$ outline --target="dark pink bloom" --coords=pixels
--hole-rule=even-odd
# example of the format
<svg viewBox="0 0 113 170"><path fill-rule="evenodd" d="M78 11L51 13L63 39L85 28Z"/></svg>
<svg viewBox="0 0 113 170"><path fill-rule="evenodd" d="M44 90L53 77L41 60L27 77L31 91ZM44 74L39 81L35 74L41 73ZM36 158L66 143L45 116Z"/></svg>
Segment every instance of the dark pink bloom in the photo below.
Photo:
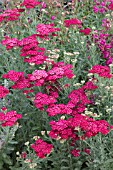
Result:
<svg viewBox="0 0 113 170"><path fill-rule="evenodd" d="M73 112L72 111L68 106L69 105L59 104L55 104L48 106L48 107L46 111L48 112L48 116L54 116L60 114L65 114L69 115Z"/></svg>
<svg viewBox="0 0 113 170"><path fill-rule="evenodd" d="M18 12L24 12L26 10L22 8L18 8L18 10L17 8Z"/></svg>
<svg viewBox="0 0 113 170"><path fill-rule="evenodd" d="M10 91L6 88L2 86L0 86L0 98L2 98L6 96L9 92Z"/></svg>
<svg viewBox="0 0 113 170"><path fill-rule="evenodd" d="M101 77L110 78L112 77L112 74L110 74L110 68L107 66L98 65L94 65L90 71L89 69L89 73L97 74Z"/></svg>
<svg viewBox="0 0 113 170"><path fill-rule="evenodd" d="M15 89L20 89L27 88L31 86L30 81L29 79L24 77L24 72L17 72L13 70L10 70L7 74L3 74L2 77L3 78L9 79L10 80L16 83L12 86L11 87Z"/></svg>
<svg viewBox="0 0 113 170"><path fill-rule="evenodd" d="M108 6L109 9L112 10L113 10L113 2L111 2Z"/></svg>
<svg viewBox="0 0 113 170"><path fill-rule="evenodd" d="M74 149L72 151L71 149L71 154L75 157L79 157L80 155L80 150Z"/></svg>
<svg viewBox="0 0 113 170"><path fill-rule="evenodd" d="M66 20L65 19L64 24L66 27L70 27L70 25L79 25L83 23L79 20L75 18L71 18L71 19Z"/></svg>
<svg viewBox="0 0 113 170"><path fill-rule="evenodd" d="M21 154L21 158L26 159L27 153L26 152L22 152Z"/></svg>
<svg viewBox="0 0 113 170"><path fill-rule="evenodd" d="M12 111L14 110L10 111L5 114L1 112L0 115L0 120L2 124L3 127L8 126L13 126L16 122L17 120L22 118L22 115L21 114L17 114L16 111Z"/></svg>
<svg viewBox="0 0 113 170"><path fill-rule="evenodd" d="M52 121L50 123L51 129L52 129L49 134L50 137L54 139L58 137L59 136L63 139L68 139L73 136L73 130L70 126L69 128L68 121L67 120L63 120L61 119L57 121L58 122Z"/></svg>
<svg viewBox="0 0 113 170"><path fill-rule="evenodd" d="M35 70L31 75L30 77L29 75L29 79L32 81L35 81L35 84L33 85L38 86L42 86L44 84L45 80L48 75L46 71L44 70Z"/></svg>
<svg viewBox="0 0 113 170"><path fill-rule="evenodd" d="M1 41L1 43L4 47L5 45L7 50L14 48L12 47L17 47L18 45L19 40L15 38L11 38L7 36L5 36L5 39Z"/></svg>
<svg viewBox="0 0 113 170"><path fill-rule="evenodd" d="M6 111L7 109L7 108L3 106L1 109L2 111Z"/></svg>
<svg viewBox="0 0 113 170"><path fill-rule="evenodd" d="M84 35L89 35L91 31L91 29L89 28L87 28L79 31L82 33L84 33Z"/></svg>
<svg viewBox="0 0 113 170"><path fill-rule="evenodd" d="M52 149L53 149L53 145L51 144L49 144L45 142L41 139L38 139L38 141L37 139L35 143L31 145L31 148L35 151L36 155L40 158L45 158L45 157L48 153L49 155Z"/></svg>
<svg viewBox="0 0 113 170"><path fill-rule="evenodd" d="M36 51L37 55L33 55L29 56L29 59L28 57L24 58L24 62L30 63L34 63L35 65L39 65L44 63L45 60L46 62L47 56L44 56L43 52L42 54L40 53L39 55L38 52L37 53ZM26 52L26 56L28 53L29 52Z"/></svg>
<svg viewBox="0 0 113 170"><path fill-rule="evenodd" d="M1 15L0 13L0 22L5 21L5 22L10 21L18 20L18 19L20 15L18 9L14 8L16 9L9 9L5 10Z"/></svg>
<svg viewBox="0 0 113 170"><path fill-rule="evenodd" d="M66 64L65 66L64 62L56 62L58 63L53 63L52 67L48 72L48 77L45 79L48 81L53 81L53 82L57 79L64 78L62 77L66 77L70 79L75 75L72 73L71 67L72 69L72 65L70 64Z"/></svg>
<svg viewBox="0 0 113 170"><path fill-rule="evenodd" d="M26 94L31 93L35 91L32 89L29 90L23 90L23 94L28 95Z"/></svg>
<svg viewBox="0 0 113 170"><path fill-rule="evenodd" d="M36 38L37 34L32 34L32 35L24 38L20 40L19 40L18 44L20 47L24 47L24 50L27 50L31 48L31 44L33 46L35 43L37 46L38 42Z"/></svg>
<svg viewBox="0 0 113 170"><path fill-rule="evenodd" d="M30 88L31 86L29 79L23 77L21 78L15 82L16 83L12 86L11 87L11 88L16 89Z"/></svg>
<svg viewBox="0 0 113 170"><path fill-rule="evenodd" d="M42 4L36 0L25 0L19 5L21 6L25 6L27 8L34 8L36 6Z"/></svg>
<svg viewBox="0 0 113 170"><path fill-rule="evenodd" d="M54 20L56 17L55 16L51 16L51 20Z"/></svg>
<svg viewBox="0 0 113 170"><path fill-rule="evenodd" d="M41 38L46 38L47 39L49 35L53 35L54 32L60 31L60 28L54 28L54 24L52 23L50 24L39 24L36 26L36 30L38 34L37 35Z"/></svg>
<svg viewBox="0 0 113 170"><path fill-rule="evenodd" d="M15 82L24 76L24 72L17 72L13 70L10 70L7 74L3 74L2 77L3 78L8 79L14 82Z"/></svg>
<svg viewBox="0 0 113 170"><path fill-rule="evenodd" d="M87 81L89 82L86 82L84 86L81 87L84 88L86 90L93 90L99 87L95 85L94 85L92 81Z"/></svg>
<svg viewBox="0 0 113 170"><path fill-rule="evenodd" d="M36 108L43 109L43 107L47 105L54 104L56 102L56 98L55 100L54 96L50 96L46 94L40 93L42 92L38 92L35 97L34 103L36 107Z"/></svg>
<svg viewBox="0 0 113 170"><path fill-rule="evenodd" d="M89 101L84 91L84 88L79 88L79 89L71 91L68 96L69 100L70 99L68 103L69 104L73 104L75 108L75 105L77 108L77 105L79 109L79 106L83 106L81 107L84 108L83 105L88 104L90 103L90 99Z"/></svg>
<svg viewBox="0 0 113 170"><path fill-rule="evenodd" d="M111 57L106 60L106 65L112 64L113 60L113 58Z"/></svg>
<svg viewBox="0 0 113 170"><path fill-rule="evenodd" d="M90 149L86 148L85 147L84 152L87 153L89 156L90 152Z"/></svg>
<svg viewBox="0 0 113 170"><path fill-rule="evenodd" d="M93 9L94 13L98 13L99 9L97 6L93 6Z"/></svg>

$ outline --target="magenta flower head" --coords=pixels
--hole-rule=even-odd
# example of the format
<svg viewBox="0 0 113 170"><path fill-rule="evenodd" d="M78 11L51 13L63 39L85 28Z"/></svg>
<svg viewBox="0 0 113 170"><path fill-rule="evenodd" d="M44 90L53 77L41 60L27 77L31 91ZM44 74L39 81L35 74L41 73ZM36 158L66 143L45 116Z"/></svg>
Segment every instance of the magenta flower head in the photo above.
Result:
<svg viewBox="0 0 113 170"><path fill-rule="evenodd" d="M45 158L46 155L50 154L51 150L52 152L53 146L52 144L49 144L42 140L43 139L40 139L36 140L37 141L33 144L31 144L31 148L35 151L36 155L40 158Z"/></svg>
<svg viewBox="0 0 113 170"><path fill-rule="evenodd" d="M42 9L46 8L46 3L44 2L41 3Z"/></svg>
<svg viewBox="0 0 113 170"><path fill-rule="evenodd" d="M54 20L55 18L55 16L51 16L51 20Z"/></svg>

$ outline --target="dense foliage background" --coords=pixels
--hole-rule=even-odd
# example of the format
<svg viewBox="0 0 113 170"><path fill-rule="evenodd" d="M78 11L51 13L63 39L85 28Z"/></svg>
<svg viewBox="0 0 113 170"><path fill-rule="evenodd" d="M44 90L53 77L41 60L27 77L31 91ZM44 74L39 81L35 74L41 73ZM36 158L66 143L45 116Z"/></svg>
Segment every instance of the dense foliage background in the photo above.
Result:
<svg viewBox="0 0 113 170"><path fill-rule="evenodd" d="M28 169L39 170L113 170L113 79L113 66L112 62L113 58L113 0L75 0L69 1L47 0L43 1L31 0L15 0L9 1L1 1L0 12L0 102L0 170L24 170Z"/></svg>

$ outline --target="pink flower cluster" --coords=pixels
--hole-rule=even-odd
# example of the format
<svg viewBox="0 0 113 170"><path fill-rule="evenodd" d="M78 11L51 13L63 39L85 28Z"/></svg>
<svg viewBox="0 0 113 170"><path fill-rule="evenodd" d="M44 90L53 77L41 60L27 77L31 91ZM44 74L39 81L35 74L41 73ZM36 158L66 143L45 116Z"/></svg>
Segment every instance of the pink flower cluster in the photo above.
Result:
<svg viewBox="0 0 113 170"><path fill-rule="evenodd" d="M13 70L11 70L7 73L2 75L2 78L9 79L9 80L14 82L15 84L10 88L17 89L30 88L34 86L40 86L44 85L46 89L46 91L48 87L52 94L57 90L54 91L51 85L53 84L51 83L55 83L57 87L57 80L64 77L70 78L69 79L73 77L75 75L72 72L71 67L73 67L69 64L66 64L66 65L62 62L57 62L59 63L54 63L52 67L48 72L44 70L36 70L31 74L27 74L25 78L24 73L25 72L17 72ZM49 86L45 85L47 84L51 86Z"/></svg>
<svg viewBox="0 0 113 170"><path fill-rule="evenodd" d="M110 68L107 66L98 65L94 65L90 71L89 69L89 73L97 74L101 77L107 78L111 78L112 76L112 74L110 74Z"/></svg>
<svg viewBox="0 0 113 170"><path fill-rule="evenodd" d="M35 151L37 156L40 158L46 158L44 157L48 154L50 154L50 153L53 148L52 144L48 144L48 143L43 141L42 139L37 139L39 140L35 140L37 141L33 144L31 144L31 148Z"/></svg>
<svg viewBox="0 0 113 170"><path fill-rule="evenodd" d="M42 38L48 39L49 37L48 36L50 35L55 36L57 35L52 33L59 31L60 31L60 28L54 28L54 24L52 23L50 24L39 24L36 26L36 30L38 34L37 35L41 38Z"/></svg>
<svg viewBox="0 0 113 170"><path fill-rule="evenodd" d="M109 30L110 28L110 21L106 18L105 17L102 21L102 27L106 28L105 29L105 30Z"/></svg>
<svg viewBox="0 0 113 170"><path fill-rule="evenodd" d="M56 102L56 101L55 97L47 95L48 94L44 94L40 92L38 92L35 97L34 103L36 107L40 109L41 110L43 110L44 106L52 104Z"/></svg>
<svg viewBox="0 0 113 170"><path fill-rule="evenodd" d="M31 75L31 77L29 74L29 78L31 81L35 81L35 84L33 85L38 86L42 86L44 84L45 80L48 75L46 71L44 70L35 70Z"/></svg>
<svg viewBox="0 0 113 170"><path fill-rule="evenodd" d="M55 104L48 106L49 107L45 110L48 112L48 116L54 116L60 114L65 114L70 115L72 113L72 109L67 105L61 104Z"/></svg>
<svg viewBox="0 0 113 170"><path fill-rule="evenodd" d="M113 10L113 2L111 2L108 6L109 9L112 10Z"/></svg>
<svg viewBox="0 0 113 170"><path fill-rule="evenodd" d="M93 9L94 13L98 13L98 12L102 13L102 14L106 12L107 8L107 2L110 2L107 0L103 0L105 1L100 2L96 0L94 0L95 4L93 7Z"/></svg>
<svg viewBox="0 0 113 170"><path fill-rule="evenodd" d="M106 59L106 65L108 65L112 63L113 59L112 47L113 45L113 36L109 35L111 34L106 34L102 32L98 33L98 32L96 29L95 32L93 35L94 42L99 48L101 52L102 56L100 57L104 57L102 58Z"/></svg>
<svg viewBox="0 0 113 170"><path fill-rule="evenodd" d="M9 92L10 91L6 88L0 85L0 98L2 98L6 96Z"/></svg>
<svg viewBox="0 0 113 170"><path fill-rule="evenodd" d="M72 25L81 25L83 23L81 21L76 18L70 18L72 19L64 20L64 24L66 27L70 27Z"/></svg>
<svg viewBox="0 0 113 170"><path fill-rule="evenodd" d="M94 90L98 88L98 86L94 85L92 81L87 81L89 82L86 82L84 86L81 87L85 90Z"/></svg>
<svg viewBox="0 0 113 170"><path fill-rule="evenodd" d="M80 88L76 90L72 90L70 94L68 96L69 100L68 105L69 106L72 108L73 108L73 110L72 115L76 115L77 113L81 113L85 110L86 106L86 104L90 104L91 102L87 97L85 91L84 92L84 87L82 88Z"/></svg>
<svg viewBox="0 0 113 170"><path fill-rule="evenodd" d="M50 124L52 130L50 131L49 136L54 139L58 138L56 137L61 137L61 139L69 139L69 138L73 140L73 139L77 139L77 140L81 138L82 140L86 138L89 138L98 134L99 132L104 135L108 134L110 130L110 125L104 120L95 120L92 118L87 117L89 116L84 116L80 114L73 115L75 116L66 120L59 119L56 123L56 121L51 121ZM77 129L81 130L83 134L80 137L76 138L77 133Z"/></svg>
<svg viewBox="0 0 113 170"><path fill-rule="evenodd" d="M50 90L50 89L52 90L53 89L51 85L54 83L57 85L55 86L59 86L57 84L57 80L61 78L66 77L70 79L75 75L73 74L71 69L72 67L72 65L68 64L65 65L64 62L56 62L58 63L53 63L52 67L51 69L47 71L43 70L36 70L31 74L28 75L30 81L34 82L34 86L40 86L44 85L46 88L46 89ZM49 85L51 86L47 86L47 84Z"/></svg>
<svg viewBox="0 0 113 170"><path fill-rule="evenodd" d="M91 31L91 29L89 28L84 28L86 29L82 29L78 32L85 34L83 35L89 35Z"/></svg>
<svg viewBox="0 0 113 170"><path fill-rule="evenodd" d="M66 77L70 79L75 75L72 73L71 67L72 69L72 65L70 64L66 64L65 66L64 62L56 62L58 63L54 63L52 66L51 70L48 71L48 75L47 80L49 81L53 81L53 82L57 79L64 78L62 77Z"/></svg>
<svg viewBox="0 0 113 170"><path fill-rule="evenodd" d="M68 121L66 120L59 119L56 123L56 121L50 121L50 125L52 130L50 131L49 135L52 139L56 139L57 137L61 137L61 139L67 139L67 140L72 137L73 137L73 134L75 136L72 128L70 126L69 128Z"/></svg>
<svg viewBox="0 0 113 170"><path fill-rule="evenodd" d="M73 149L72 151L71 149L71 154L75 157L79 157L80 155L80 150L78 149Z"/></svg>
<svg viewBox="0 0 113 170"><path fill-rule="evenodd" d="M81 150L80 152L80 150L75 148L76 149L72 149L70 153L75 157L79 157L80 155ZM90 153L90 149L88 148L84 148L86 149L82 150L83 152L89 155Z"/></svg>
<svg viewBox="0 0 113 170"><path fill-rule="evenodd" d="M5 39L1 41L1 44L5 46L6 44L6 49L8 50L14 48L12 47L17 47L18 46L18 42L19 42L17 38L11 38L7 36L5 36Z"/></svg>
<svg viewBox="0 0 113 170"><path fill-rule="evenodd" d="M0 123L1 123L3 127L8 126L13 126L16 122L17 120L22 118L22 115L21 114L17 114L16 111L12 111L14 110L7 112L5 114L2 112L0 112Z"/></svg>
<svg viewBox="0 0 113 170"><path fill-rule="evenodd" d="M20 5L20 6L24 6L29 9L31 8L35 8L34 7L41 4L39 1L35 0L24 0Z"/></svg>
<svg viewBox="0 0 113 170"><path fill-rule="evenodd" d="M23 40L19 40L15 38L9 38L7 35L4 40L1 41L2 45L6 45L6 49L8 50L13 48L14 47L21 47L20 54L20 56L24 57L24 62L33 63L37 65L42 64L43 64L47 57L47 56L44 55L45 48L42 48L38 47L38 42L36 38L37 34L33 34L33 35L27 37L22 39Z"/></svg>
<svg viewBox="0 0 113 170"><path fill-rule="evenodd" d="M0 22L5 21L5 22L10 21L18 20L20 15L19 10L15 8L16 9L9 9L5 10L1 15L0 13Z"/></svg>
<svg viewBox="0 0 113 170"><path fill-rule="evenodd" d="M46 39L50 38L48 36L50 35L55 36L54 32L59 31L61 30L58 28L54 28L54 24L38 24L37 27L37 32L39 33L35 34L31 34L33 35L27 37L20 40L19 40L16 38L11 38L7 36L5 36L5 39L1 41L2 45L6 46L7 51L8 50L13 48L14 47L21 47L20 54L20 56L24 57L24 62L33 63L37 65L42 64L46 61L47 57L47 56L44 55L45 49L46 48L40 47L37 45L39 44L36 38L38 35L41 38L48 38Z"/></svg>
<svg viewBox="0 0 113 170"><path fill-rule="evenodd" d="M33 35L27 37L22 39L23 40L20 40L18 44L20 48L21 47L23 48L19 51L21 52L20 56L24 57L24 62L33 63L37 65L42 64L44 64L42 63L46 60L47 56L44 55L45 48L42 48L38 47L38 42L36 38L37 36L37 34L33 34Z"/></svg>
<svg viewBox="0 0 113 170"><path fill-rule="evenodd" d="M29 79L24 77L24 72L17 72L13 70L10 70L7 74L3 74L2 77L3 78L8 79L14 82L15 84L12 86L10 86L14 89L20 89L27 88L31 87L31 85L29 81Z"/></svg>

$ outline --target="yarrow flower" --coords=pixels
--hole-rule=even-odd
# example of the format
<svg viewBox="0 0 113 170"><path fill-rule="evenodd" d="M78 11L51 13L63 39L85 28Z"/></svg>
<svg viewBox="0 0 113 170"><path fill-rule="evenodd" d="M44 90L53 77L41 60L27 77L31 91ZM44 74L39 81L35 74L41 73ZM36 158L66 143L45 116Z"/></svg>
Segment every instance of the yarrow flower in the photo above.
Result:
<svg viewBox="0 0 113 170"><path fill-rule="evenodd" d="M93 9L94 13L98 13L99 12L103 14L103 12L104 14L107 10L106 6L107 8L107 3L106 2L108 1L101 1L103 2L95 1L94 0L95 4L93 7Z"/></svg>
<svg viewBox="0 0 113 170"><path fill-rule="evenodd" d="M49 144L45 142L41 139L37 139L39 140L36 140L34 144L31 144L31 148L35 151L36 155L40 158L45 158L46 155L51 153L52 149L53 149L53 145L51 144Z"/></svg>
<svg viewBox="0 0 113 170"><path fill-rule="evenodd" d="M19 40L16 38L11 38L7 36L5 36L5 39L1 41L1 43L3 46L6 45L6 49L8 50L14 48L12 47L17 47L18 45Z"/></svg>
<svg viewBox="0 0 113 170"><path fill-rule="evenodd" d="M15 8L16 9L9 9L5 10L1 15L0 13L0 22L5 21L5 22L10 21L18 20L18 19L20 15L19 10Z"/></svg>
<svg viewBox="0 0 113 170"><path fill-rule="evenodd" d="M46 62L47 56L44 55L43 52L35 52L38 54L29 56L29 59L28 57L24 58L24 62L26 62L30 64L32 64L32 63L36 65L39 65L44 63L45 60ZM28 53L27 51L26 55ZM31 51L31 53L32 53L32 52Z"/></svg>
<svg viewBox="0 0 113 170"><path fill-rule="evenodd" d="M29 46L32 44L33 45L34 44L35 45L36 44L37 46L38 43L36 38L37 34L32 34L32 35L24 38L20 40L19 41L18 45L21 47L24 47L24 50L28 49L27 50L32 47Z"/></svg>
<svg viewBox="0 0 113 170"><path fill-rule="evenodd" d="M2 78L8 79L14 82L15 82L21 78L22 76L23 78L24 72L17 72L13 70L11 70L6 74L4 74L3 73Z"/></svg>
<svg viewBox="0 0 113 170"><path fill-rule="evenodd" d="M73 137L73 130L70 126L69 128L68 121L69 120L63 120L61 119L57 121L58 122L52 121L50 123L50 125L52 129L49 134L49 135L52 139L56 139L58 136L62 138L60 139L69 139L72 135Z"/></svg>
<svg viewBox="0 0 113 170"><path fill-rule="evenodd" d="M11 88L18 89L23 89L24 88L31 87L31 85L29 79L24 77L24 72L17 72L13 70L10 70L7 74L3 74L2 77L3 78L8 79L14 82L15 83L12 87L11 85Z"/></svg>
<svg viewBox="0 0 113 170"><path fill-rule="evenodd" d="M26 159L27 155L27 153L26 152L22 152L21 154L21 158L24 159Z"/></svg>
<svg viewBox="0 0 113 170"><path fill-rule="evenodd" d="M85 28L87 29L82 29L78 32L83 33L85 34L83 35L89 35L91 31L91 29L89 28Z"/></svg>
<svg viewBox="0 0 113 170"><path fill-rule="evenodd" d="M44 84L44 81L45 79L48 75L46 71L44 70L35 70L29 78L31 81L35 81L35 86L40 86Z"/></svg>
<svg viewBox="0 0 113 170"><path fill-rule="evenodd" d="M34 8L36 6L41 4L42 3L36 0L24 0L20 5L20 6L24 6L29 9L30 8Z"/></svg>
<svg viewBox="0 0 113 170"><path fill-rule="evenodd" d="M80 155L80 150L76 149L73 149L73 151L72 149L70 153L75 157L79 157Z"/></svg>
<svg viewBox="0 0 113 170"><path fill-rule="evenodd" d="M72 25L81 25L83 23L81 21L75 18L72 18L64 21L64 25L67 27L70 27Z"/></svg>
<svg viewBox="0 0 113 170"><path fill-rule="evenodd" d="M48 71L48 75L47 80L55 82L54 81L57 79L59 79L63 77L66 77L70 79L75 75L72 73L71 67L72 69L72 65L70 64L66 64L65 66L64 62L56 62L58 63L54 63L52 66L51 70Z"/></svg>
<svg viewBox="0 0 113 170"><path fill-rule="evenodd" d="M16 122L17 120L22 118L22 115L21 114L17 114L16 111L12 111L14 110L8 112L7 111L5 115L3 112L0 112L0 121L3 127L8 126L13 126Z"/></svg>
<svg viewBox="0 0 113 170"><path fill-rule="evenodd" d="M113 2L111 2L108 6L109 9L112 10L113 10Z"/></svg>
<svg viewBox="0 0 113 170"><path fill-rule="evenodd" d="M68 126L72 128L79 127L84 133L83 137L85 138L89 138L98 134L96 133L100 133L99 132L105 135L109 133L110 129L110 125L104 120L94 120L94 119L87 116L84 116L80 114L77 114L73 117L75 118L69 118L68 121Z"/></svg>
<svg viewBox="0 0 113 170"><path fill-rule="evenodd" d="M110 68L107 66L98 65L94 65L90 71L89 69L89 73L97 74L101 77L107 78L111 78L112 76L112 74L110 74Z"/></svg>
<svg viewBox="0 0 113 170"><path fill-rule="evenodd" d="M96 29L94 35L93 33L93 38L95 43L99 48L101 52L102 56L100 57L104 57L102 58L106 59L106 65L107 65L111 64L113 60L112 53L113 39L113 37L109 34L106 33L105 35L103 32L98 33L98 32ZM104 26L107 27L104 29L108 29L109 28L109 24L105 23L108 24Z"/></svg>
<svg viewBox="0 0 113 170"><path fill-rule="evenodd" d="M2 98L6 96L9 92L10 91L6 88L0 85L0 98Z"/></svg>
<svg viewBox="0 0 113 170"><path fill-rule="evenodd" d="M78 140L77 135L76 137L77 131L77 129L81 130L83 132L83 136L82 134L81 139L89 138L98 134L99 132L104 135L108 134L111 128L109 124L104 120L94 120L94 119L87 116L86 116L79 114L75 114L74 117L69 118L66 120L59 119L56 123L56 121L50 121L51 130L49 134L50 137L54 139L57 139L59 137L62 139L71 139Z"/></svg>
<svg viewBox="0 0 113 170"><path fill-rule="evenodd" d="M60 104L55 104L48 106L48 107L46 111L48 112L48 116L54 116L60 114L65 114L70 115L72 112L71 108L68 107L68 105Z"/></svg>
<svg viewBox="0 0 113 170"><path fill-rule="evenodd" d="M93 90L99 87L95 85L94 85L92 81L87 81L89 82L86 82L84 86L81 87L84 88L86 90Z"/></svg>
<svg viewBox="0 0 113 170"><path fill-rule="evenodd" d="M36 38L37 36L37 34L32 34L32 35L27 37L20 40L19 39L18 46L21 47L22 47L20 51L21 52L20 55L22 57L24 57L24 62L28 62L28 63L32 64L32 63L37 65L45 63L43 62L46 61L47 56L44 55L45 49L46 48L38 47L38 42Z"/></svg>
<svg viewBox="0 0 113 170"><path fill-rule="evenodd" d="M48 39L49 37L47 36L52 35L52 36L55 35L53 36L57 35L52 33L59 31L60 31L60 28L54 28L54 24L52 23L50 24L39 24L36 26L36 30L38 34L37 35L41 38L43 38Z"/></svg>
<svg viewBox="0 0 113 170"><path fill-rule="evenodd" d="M37 108L41 110L45 107L44 106L52 104L56 102L56 99L52 96L50 96L46 94L44 94L40 92L38 92L35 97L34 103L36 107Z"/></svg>
<svg viewBox="0 0 113 170"><path fill-rule="evenodd" d="M88 154L90 154L90 149L86 148L83 150L86 154L90 155Z"/></svg>
<svg viewBox="0 0 113 170"><path fill-rule="evenodd" d="M86 106L86 104L90 104L91 102L88 98L86 94L85 93L84 88L79 88L79 89L71 91L68 96L69 100L68 104L67 105L71 106L73 109L72 115L76 115L77 113L81 113L85 110Z"/></svg>

